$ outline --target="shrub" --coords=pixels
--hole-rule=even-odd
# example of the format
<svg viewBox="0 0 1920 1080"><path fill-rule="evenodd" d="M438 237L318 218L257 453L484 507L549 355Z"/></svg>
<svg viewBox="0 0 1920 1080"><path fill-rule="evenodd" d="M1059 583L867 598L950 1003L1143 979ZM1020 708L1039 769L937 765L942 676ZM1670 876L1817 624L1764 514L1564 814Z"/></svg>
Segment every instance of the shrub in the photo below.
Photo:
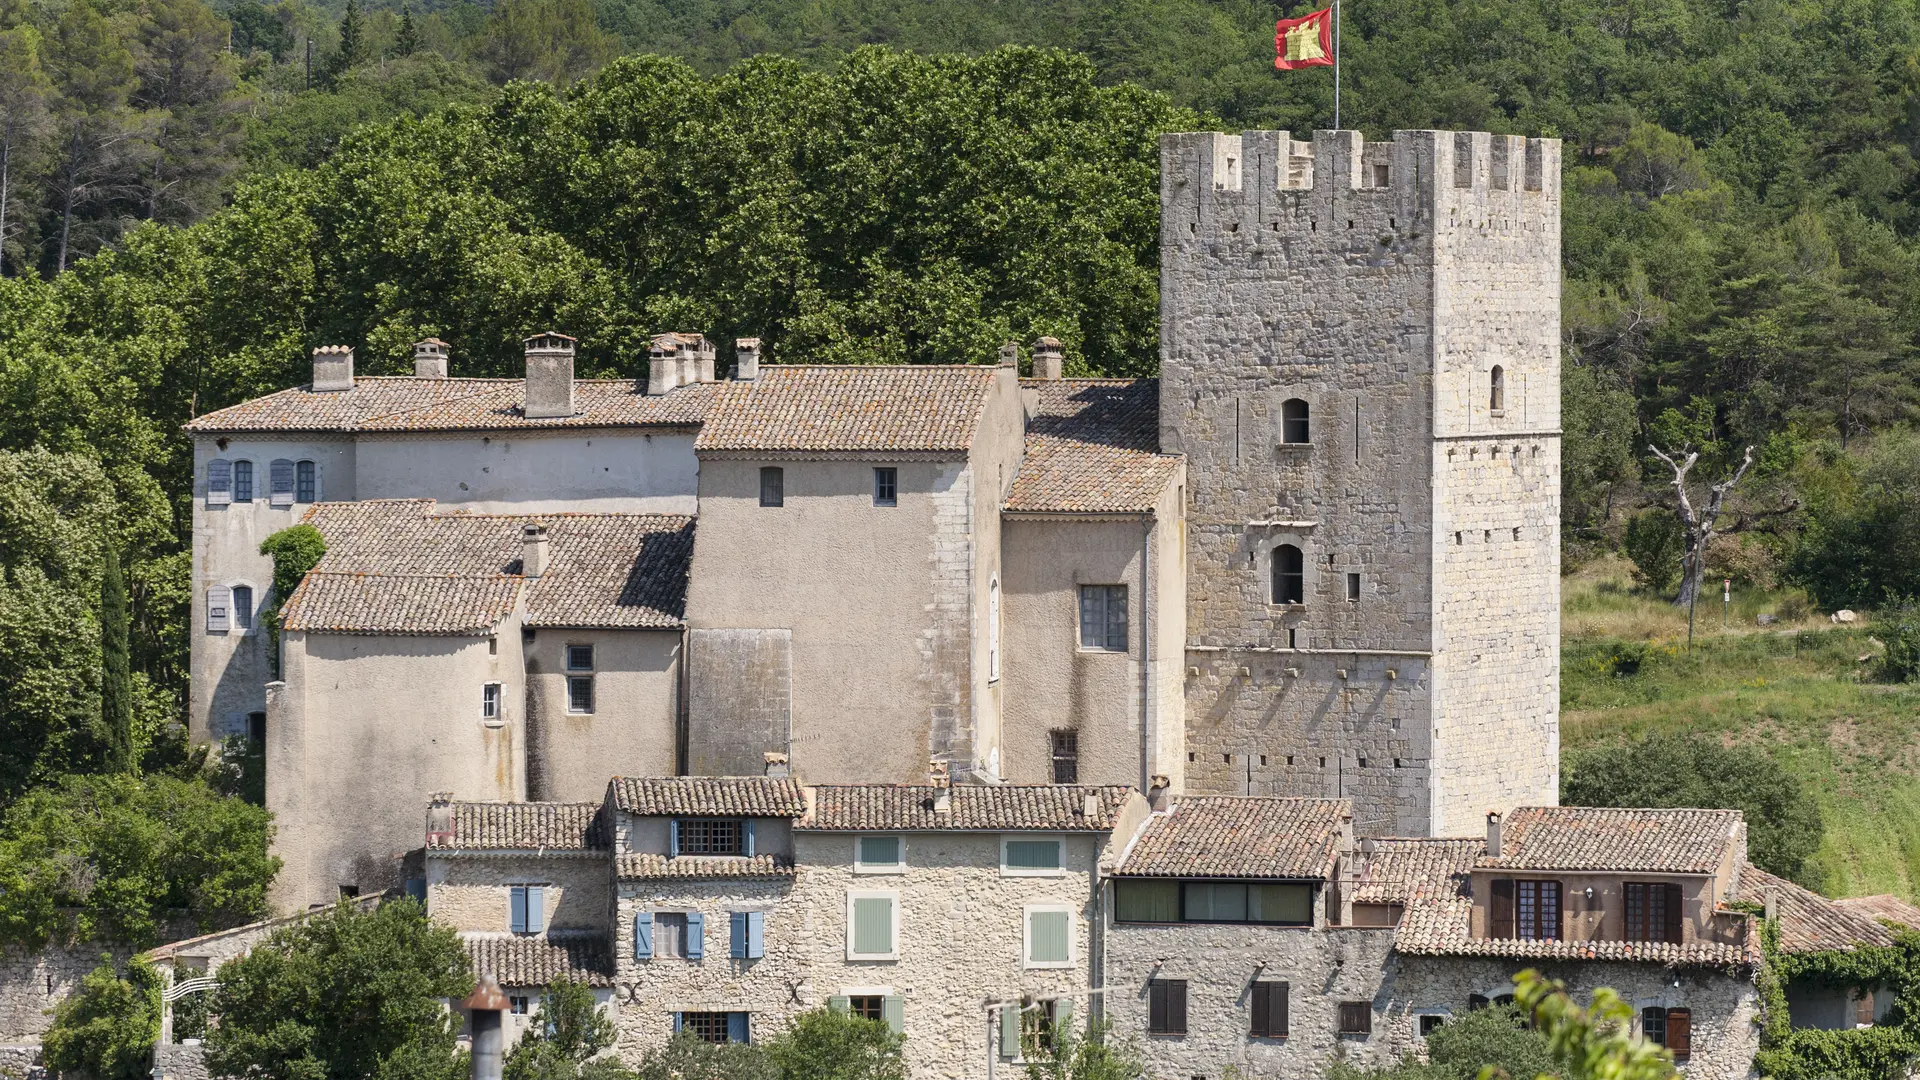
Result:
<svg viewBox="0 0 1920 1080"><path fill-rule="evenodd" d="M665 1046L647 1051L635 1071L635 1080L783 1080L782 1074L761 1046L741 1043L708 1043L688 1033L677 1036Z"/></svg>
<svg viewBox="0 0 1920 1080"><path fill-rule="evenodd" d="M1881 665L1884 675L1891 680L1903 682L1920 678L1920 605L1909 599L1881 610L1873 621L1871 633L1884 645L1885 650Z"/></svg>
<svg viewBox="0 0 1920 1080"><path fill-rule="evenodd" d="M1084 1036L1069 1023L1052 1032L1052 1039L1029 1038L1024 1053L1029 1060L1026 1070L1027 1080L1132 1080L1145 1074L1144 1061L1134 1044L1117 1042L1112 1036L1110 1023L1096 1022Z"/></svg>
<svg viewBox="0 0 1920 1080"><path fill-rule="evenodd" d="M829 1008L818 1008L797 1015L787 1029L773 1038L767 1046L767 1056L785 1080L906 1080L907 1072L901 1052L903 1040L884 1022Z"/></svg>
<svg viewBox="0 0 1920 1080"><path fill-rule="evenodd" d="M613 1021L602 1011L587 984L564 978L548 987L529 1027L509 1054L504 1066L504 1080L578 1080L589 1062L615 1042L616 1030Z"/></svg>
<svg viewBox="0 0 1920 1080"><path fill-rule="evenodd" d="M1683 527L1672 511L1657 507L1640 511L1629 520L1623 539L1624 552L1635 566L1635 579L1642 586L1657 594L1663 594L1672 590L1680 579L1684 549Z"/></svg>
<svg viewBox="0 0 1920 1080"><path fill-rule="evenodd" d="M1573 756L1564 771L1561 795L1563 804L1620 807L1692 807L1742 810L1748 827L1749 856L1757 866L1782 877L1799 881L1808 871L1808 862L1820 844L1823 828L1819 807L1800 779L1759 749L1748 746L1727 747L1714 740L1689 735L1653 734L1638 742L1594 749Z"/></svg>
<svg viewBox="0 0 1920 1080"><path fill-rule="evenodd" d="M1482 1066L1491 1066L1506 1076L1522 1080L1558 1071L1554 1056L1544 1036L1526 1025L1519 1010L1513 1005L1498 1004L1451 1019L1427 1037L1428 1058L1433 1065L1450 1070L1463 1080L1471 1080L1479 1075Z"/></svg>
<svg viewBox="0 0 1920 1080"><path fill-rule="evenodd" d="M144 1080L151 1072L153 1047L160 1031L161 1003L161 976L144 960L137 957L129 962L124 977L116 971L112 961L103 956L101 964L84 978L78 991L56 1006L53 1024L43 1039L46 1065L60 1073L85 1075L93 1080Z"/></svg>

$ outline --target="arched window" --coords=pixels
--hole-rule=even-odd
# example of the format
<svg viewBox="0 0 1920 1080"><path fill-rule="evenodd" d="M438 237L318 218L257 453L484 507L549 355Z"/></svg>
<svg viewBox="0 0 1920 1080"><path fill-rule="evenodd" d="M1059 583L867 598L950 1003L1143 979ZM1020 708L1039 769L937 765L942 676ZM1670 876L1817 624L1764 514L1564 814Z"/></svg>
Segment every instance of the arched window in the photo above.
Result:
<svg viewBox="0 0 1920 1080"><path fill-rule="evenodd" d="M1504 411L1504 368L1496 364L1491 370L1489 406L1492 411Z"/></svg>
<svg viewBox="0 0 1920 1080"><path fill-rule="evenodd" d="M253 463L249 460L238 460L233 463L232 472L232 501L241 503L251 502L253 498Z"/></svg>
<svg viewBox="0 0 1920 1080"><path fill-rule="evenodd" d="M1304 604L1304 559L1300 548L1290 544L1283 544L1274 548L1272 554L1272 603L1277 604Z"/></svg>
<svg viewBox="0 0 1920 1080"><path fill-rule="evenodd" d="M291 506L294 500L294 463L287 459L275 459L270 464L270 505L277 507Z"/></svg>
<svg viewBox="0 0 1920 1080"><path fill-rule="evenodd" d="M1282 406L1283 442L1290 444L1305 444L1310 442L1309 412L1307 403L1301 399L1295 398L1286 400Z"/></svg>
<svg viewBox="0 0 1920 1080"><path fill-rule="evenodd" d="M246 585L236 585L231 588L232 618L232 628L239 630L250 630L254 628L253 588Z"/></svg>
<svg viewBox="0 0 1920 1080"><path fill-rule="evenodd" d="M1000 679L1001 596L1001 586L996 575L990 582L989 601L989 682Z"/></svg>
<svg viewBox="0 0 1920 1080"><path fill-rule="evenodd" d="M296 486L295 501L299 503L311 503L317 501L318 486L317 481L317 466L312 460L302 460L296 463Z"/></svg>
<svg viewBox="0 0 1920 1080"><path fill-rule="evenodd" d="M223 459L216 459L209 462L208 469L206 502L208 506L221 506L230 503L232 496L232 463Z"/></svg>
<svg viewBox="0 0 1920 1080"><path fill-rule="evenodd" d="M232 590L225 586L212 586L207 590L206 629L211 632L225 632L231 628Z"/></svg>

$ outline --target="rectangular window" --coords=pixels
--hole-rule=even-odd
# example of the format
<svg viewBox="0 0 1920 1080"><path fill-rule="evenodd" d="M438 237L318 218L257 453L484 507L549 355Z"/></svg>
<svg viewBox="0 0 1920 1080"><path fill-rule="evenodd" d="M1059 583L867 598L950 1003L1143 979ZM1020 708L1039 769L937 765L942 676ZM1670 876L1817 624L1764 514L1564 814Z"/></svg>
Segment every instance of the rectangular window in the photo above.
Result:
<svg viewBox="0 0 1920 1080"><path fill-rule="evenodd" d="M1078 784L1078 747L1077 730L1055 730L1050 732L1053 784Z"/></svg>
<svg viewBox="0 0 1920 1080"><path fill-rule="evenodd" d="M1175 923L1180 921L1180 896L1179 883L1171 880L1137 880L1121 879L1115 881L1115 919L1119 922L1158 923Z"/></svg>
<svg viewBox="0 0 1920 1080"><path fill-rule="evenodd" d="M582 676L568 676L567 681L567 711L571 714L592 714L595 708L594 678L591 674Z"/></svg>
<svg viewBox="0 0 1920 1080"><path fill-rule="evenodd" d="M848 920L847 959L852 960L898 960L898 894L893 892L855 892L848 893Z"/></svg>
<svg viewBox="0 0 1920 1080"><path fill-rule="evenodd" d="M1561 940L1561 891L1559 881L1496 879L1493 883L1491 910L1491 936L1497 938L1517 938L1525 940Z"/></svg>
<svg viewBox="0 0 1920 1080"><path fill-rule="evenodd" d="M1057 839L1020 839L1008 838L1003 840L1002 863L1003 874L1007 876L1057 876L1062 870L1061 840Z"/></svg>
<svg viewBox="0 0 1920 1080"><path fill-rule="evenodd" d="M255 627L253 592L251 586L234 586L231 591L234 628L240 630L251 630Z"/></svg>
<svg viewBox="0 0 1920 1080"><path fill-rule="evenodd" d="M316 466L314 462L307 460L296 462L296 482L295 501L301 503L313 503L317 498Z"/></svg>
<svg viewBox="0 0 1920 1080"><path fill-rule="evenodd" d="M673 825L677 836L674 855L722 855L731 856L743 854L743 823L736 819L679 819Z"/></svg>
<svg viewBox="0 0 1920 1080"><path fill-rule="evenodd" d="M1340 1002L1338 1017L1340 1035L1365 1035L1371 1032L1372 1011L1371 1002Z"/></svg>
<svg viewBox="0 0 1920 1080"><path fill-rule="evenodd" d="M566 669L570 672L593 672L595 665L595 650L593 645L570 644L566 648Z"/></svg>
<svg viewBox="0 0 1920 1080"><path fill-rule="evenodd" d="M1187 1014L1187 984L1186 980L1152 979L1149 983L1149 1035L1186 1035Z"/></svg>
<svg viewBox="0 0 1920 1080"><path fill-rule="evenodd" d="M1285 1038L1288 1034L1288 1001L1289 983L1257 981L1252 984L1250 1033L1253 1037L1272 1038Z"/></svg>
<svg viewBox="0 0 1920 1080"><path fill-rule="evenodd" d="M848 997L848 1012L853 1016L876 1021L884 1019L884 997L877 995L855 995Z"/></svg>
<svg viewBox="0 0 1920 1080"><path fill-rule="evenodd" d="M652 953L653 957L687 958L688 918L685 913L671 912L654 912L652 919Z"/></svg>
<svg viewBox="0 0 1920 1080"><path fill-rule="evenodd" d="M263 712L254 712L246 714L247 738L255 747L263 747L266 741L267 725L267 714Z"/></svg>
<svg viewBox="0 0 1920 1080"><path fill-rule="evenodd" d="M1181 888L1182 922L1247 922L1286 925L1311 925L1313 888L1308 885L1219 882L1187 882Z"/></svg>
<svg viewBox="0 0 1920 1080"><path fill-rule="evenodd" d="M902 838L897 836L863 836L856 839L855 873L904 873L903 844Z"/></svg>
<svg viewBox="0 0 1920 1080"><path fill-rule="evenodd" d="M764 927L765 913L761 911L736 911L730 913L730 957L736 959L759 959L764 957Z"/></svg>
<svg viewBox="0 0 1920 1080"><path fill-rule="evenodd" d="M1091 650L1125 652L1128 648L1127 586L1122 585L1081 585L1079 594L1080 616L1080 648Z"/></svg>
<svg viewBox="0 0 1920 1080"><path fill-rule="evenodd" d="M1346 575L1347 587L1347 601L1356 602L1360 599L1361 589L1361 574L1351 572Z"/></svg>
<svg viewBox="0 0 1920 1080"><path fill-rule="evenodd" d="M501 684L497 683L488 683L483 685L482 704L482 718L488 720L498 719L500 715L500 706Z"/></svg>
<svg viewBox="0 0 1920 1080"><path fill-rule="evenodd" d="M759 505L763 507L780 507L784 505L784 479L782 467L766 466L759 469Z"/></svg>
<svg viewBox="0 0 1920 1080"><path fill-rule="evenodd" d="M269 502L271 506L282 507L293 505L295 481L294 462L286 459L277 459L270 462L269 471L269 481L270 485Z"/></svg>
<svg viewBox="0 0 1920 1080"><path fill-rule="evenodd" d="M523 1016L528 1015L530 1008L530 998L526 995L509 995L510 1011L513 1015Z"/></svg>
<svg viewBox="0 0 1920 1080"><path fill-rule="evenodd" d="M876 467L874 471L874 484L873 505L881 507L892 507L898 505L897 467Z"/></svg>
<svg viewBox="0 0 1920 1080"><path fill-rule="evenodd" d="M516 935L537 935L545 932L546 926L544 914L546 886L542 885L515 885L510 887L510 930Z"/></svg>
<svg viewBox="0 0 1920 1080"><path fill-rule="evenodd" d="M744 1012L684 1012L676 1014L676 1031L690 1034L704 1042L720 1044L729 1042L744 1043L749 1041L749 1014Z"/></svg>
<svg viewBox="0 0 1920 1080"><path fill-rule="evenodd" d="M1072 925L1071 910L1065 906L1047 905L1037 905L1026 908L1025 933L1025 967L1065 967L1071 965L1072 947Z"/></svg>
<svg viewBox="0 0 1920 1080"><path fill-rule="evenodd" d="M207 630L211 632L227 632L231 627L232 590L225 586L211 586L206 593Z"/></svg>
<svg viewBox="0 0 1920 1080"><path fill-rule="evenodd" d="M216 459L208 463L207 506L218 506L230 504L232 495L232 463L225 460Z"/></svg>
<svg viewBox="0 0 1920 1080"><path fill-rule="evenodd" d="M233 462L232 477L233 488L232 495L234 502L251 502L253 498L253 463L247 460Z"/></svg>
<svg viewBox="0 0 1920 1080"><path fill-rule="evenodd" d="M1627 882L1623 888L1626 906L1626 940L1634 942L1665 942L1680 943L1682 939L1681 901L1680 888L1677 884Z"/></svg>
<svg viewBox="0 0 1920 1080"><path fill-rule="evenodd" d="M1418 1034L1424 1039L1442 1026L1446 1020L1446 1016L1435 1014L1423 1014L1418 1017Z"/></svg>

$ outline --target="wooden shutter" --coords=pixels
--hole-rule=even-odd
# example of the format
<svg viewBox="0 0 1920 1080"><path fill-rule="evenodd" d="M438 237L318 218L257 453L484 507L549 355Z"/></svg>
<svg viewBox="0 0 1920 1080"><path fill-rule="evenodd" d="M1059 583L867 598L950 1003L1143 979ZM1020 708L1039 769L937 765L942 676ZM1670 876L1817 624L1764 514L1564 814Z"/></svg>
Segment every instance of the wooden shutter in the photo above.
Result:
<svg viewBox="0 0 1920 1080"><path fill-rule="evenodd" d="M1490 927L1489 936L1493 938L1512 938L1516 936L1515 927L1514 880L1510 879L1495 879L1492 883L1492 892L1490 904Z"/></svg>
<svg viewBox="0 0 1920 1080"><path fill-rule="evenodd" d="M1169 1026L1169 1033L1178 1034L1185 1034L1187 1030L1187 982L1183 980L1167 980L1167 1015Z"/></svg>
<svg viewBox="0 0 1920 1080"><path fill-rule="evenodd" d="M1020 1017L1021 1007L1018 1002L1009 1003L1000 1010L1000 1039L999 1054L1002 1059L1013 1060L1019 1056L1021 1039L1020 1032Z"/></svg>
<svg viewBox="0 0 1920 1080"><path fill-rule="evenodd" d="M1552 940L1559 941L1565 940L1564 929L1564 915L1563 892L1560 881L1541 882L1542 901L1548 893L1552 896L1553 916L1551 924Z"/></svg>
<svg viewBox="0 0 1920 1080"><path fill-rule="evenodd" d="M1287 1037L1289 1030L1289 999L1290 987L1287 982L1274 983L1270 996L1269 1029L1270 1036L1276 1038Z"/></svg>
<svg viewBox="0 0 1920 1080"><path fill-rule="evenodd" d="M834 995L827 999L828 1009L843 1013L850 1011L850 1000L848 996L842 995Z"/></svg>
<svg viewBox="0 0 1920 1080"><path fill-rule="evenodd" d="M206 630L211 631L227 631L231 628L232 608L232 596L230 587L217 585L209 588L206 594Z"/></svg>
<svg viewBox="0 0 1920 1080"><path fill-rule="evenodd" d="M1073 1018L1073 1000L1069 998L1056 999L1053 1026L1053 1034L1057 1042L1059 1033L1072 1030Z"/></svg>
<svg viewBox="0 0 1920 1080"><path fill-rule="evenodd" d="M1149 984L1149 1033L1154 1034L1169 1032L1168 1019L1168 981L1163 979L1152 979Z"/></svg>
<svg viewBox="0 0 1920 1080"><path fill-rule="evenodd" d="M747 917L748 913L736 911L729 914L729 925L730 957L734 959L747 959L747 946L748 940Z"/></svg>
<svg viewBox="0 0 1920 1080"><path fill-rule="evenodd" d="M294 462L287 459L276 459L271 462L269 467L270 493L269 502L271 506L280 507L292 506L294 499Z"/></svg>
<svg viewBox="0 0 1920 1080"><path fill-rule="evenodd" d="M680 853L680 823L678 819L670 819L669 850L669 858L678 857Z"/></svg>
<svg viewBox="0 0 1920 1080"><path fill-rule="evenodd" d="M1668 884L1661 886L1666 892L1664 940L1671 943L1681 943L1683 939L1683 920L1681 887L1677 884Z"/></svg>
<svg viewBox="0 0 1920 1080"><path fill-rule="evenodd" d="M764 912L753 911L747 913L747 959L757 959L764 957Z"/></svg>
<svg viewBox="0 0 1920 1080"><path fill-rule="evenodd" d="M526 901L526 933L539 934L545 930L544 915L544 886L530 886L525 889Z"/></svg>
<svg viewBox="0 0 1920 1080"><path fill-rule="evenodd" d="M1253 982L1251 990L1251 1016L1250 1035L1256 1037L1268 1037L1270 1033L1268 1027L1269 1000L1272 984L1261 982Z"/></svg>
<svg viewBox="0 0 1920 1080"><path fill-rule="evenodd" d="M904 1028L904 997L896 995L890 995L883 998L882 1007L883 1018L892 1032L896 1034L903 1034Z"/></svg>
<svg viewBox="0 0 1920 1080"><path fill-rule="evenodd" d="M1690 1055L1690 1010L1685 1008L1677 1008L1668 1010L1666 1025L1666 1045L1676 1060L1686 1060Z"/></svg>
<svg viewBox="0 0 1920 1080"><path fill-rule="evenodd" d="M634 958L641 960L650 959L653 954L654 915L650 912L641 912L635 915L634 926Z"/></svg>
<svg viewBox="0 0 1920 1080"><path fill-rule="evenodd" d="M688 960L702 959L704 954L704 916L698 912L689 912L686 916L686 932L685 955Z"/></svg>
<svg viewBox="0 0 1920 1080"><path fill-rule="evenodd" d="M224 460L213 460L208 464L207 506L220 506L229 505L231 501L231 462Z"/></svg>
<svg viewBox="0 0 1920 1080"><path fill-rule="evenodd" d="M510 931L517 934L528 934L528 890L523 887L511 887L510 892Z"/></svg>

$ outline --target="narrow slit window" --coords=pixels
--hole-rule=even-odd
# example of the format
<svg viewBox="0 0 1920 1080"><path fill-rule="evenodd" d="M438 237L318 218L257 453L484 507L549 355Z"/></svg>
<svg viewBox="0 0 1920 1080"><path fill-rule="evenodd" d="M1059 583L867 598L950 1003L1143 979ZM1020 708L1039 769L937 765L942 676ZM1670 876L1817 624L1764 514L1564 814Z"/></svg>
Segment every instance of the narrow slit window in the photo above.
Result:
<svg viewBox="0 0 1920 1080"><path fill-rule="evenodd" d="M1361 575L1356 572L1346 574L1346 597L1349 602L1358 602L1361 597Z"/></svg>
<svg viewBox="0 0 1920 1080"><path fill-rule="evenodd" d="M250 630L254 628L254 613L253 590L250 586L240 585L231 589L232 605L232 624L236 630Z"/></svg>
<svg viewBox="0 0 1920 1080"><path fill-rule="evenodd" d="M1491 370L1489 404L1491 410L1497 412L1504 410L1504 368L1496 364Z"/></svg>

